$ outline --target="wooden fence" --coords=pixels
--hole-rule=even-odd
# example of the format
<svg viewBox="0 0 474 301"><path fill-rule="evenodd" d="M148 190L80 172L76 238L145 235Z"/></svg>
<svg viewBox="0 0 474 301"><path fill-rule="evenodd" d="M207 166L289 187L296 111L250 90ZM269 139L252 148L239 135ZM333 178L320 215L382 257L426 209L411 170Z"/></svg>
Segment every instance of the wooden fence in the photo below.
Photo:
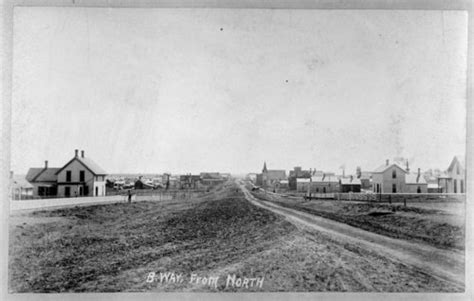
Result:
<svg viewBox="0 0 474 301"><path fill-rule="evenodd" d="M320 193L314 193L309 197L305 195L304 198L309 199L326 199L348 201L380 202L385 203L404 203L408 202L412 203L421 202L463 202L466 198L466 194L428 193L424 194L400 193L385 193L381 194L353 193L328 193L324 194Z"/></svg>

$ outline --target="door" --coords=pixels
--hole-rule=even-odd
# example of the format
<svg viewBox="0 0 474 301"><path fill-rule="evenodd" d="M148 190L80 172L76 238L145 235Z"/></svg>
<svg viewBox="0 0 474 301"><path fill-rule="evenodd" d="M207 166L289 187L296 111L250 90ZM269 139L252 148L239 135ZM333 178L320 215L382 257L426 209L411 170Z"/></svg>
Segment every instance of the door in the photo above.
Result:
<svg viewBox="0 0 474 301"><path fill-rule="evenodd" d="M70 187L65 187L65 196L68 197L70 196Z"/></svg>

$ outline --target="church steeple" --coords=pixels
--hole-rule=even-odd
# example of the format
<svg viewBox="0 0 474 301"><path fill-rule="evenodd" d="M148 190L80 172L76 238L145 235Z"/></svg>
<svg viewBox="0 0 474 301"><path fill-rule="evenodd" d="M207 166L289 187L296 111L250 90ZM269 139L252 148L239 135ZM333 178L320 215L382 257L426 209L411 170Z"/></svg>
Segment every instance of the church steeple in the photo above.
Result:
<svg viewBox="0 0 474 301"><path fill-rule="evenodd" d="M263 168L262 173L266 173L267 171L266 162L265 160Z"/></svg>

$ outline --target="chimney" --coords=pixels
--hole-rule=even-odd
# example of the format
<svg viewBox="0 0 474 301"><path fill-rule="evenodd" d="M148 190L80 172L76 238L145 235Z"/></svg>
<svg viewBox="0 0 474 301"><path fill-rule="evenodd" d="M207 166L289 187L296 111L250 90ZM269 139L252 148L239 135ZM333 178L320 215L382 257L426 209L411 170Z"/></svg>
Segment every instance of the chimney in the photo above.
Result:
<svg viewBox="0 0 474 301"><path fill-rule="evenodd" d="M48 160L45 160L45 169L49 168L48 167Z"/></svg>
<svg viewBox="0 0 474 301"><path fill-rule="evenodd" d="M75 149L75 157L78 157L78 149Z"/></svg>
<svg viewBox="0 0 474 301"><path fill-rule="evenodd" d="M410 171L409 167L409 163L407 159L406 164L406 171L409 172Z"/></svg>
<svg viewBox="0 0 474 301"><path fill-rule="evenodd" d="M81 150L81 157L84 158L84 150Z"/></svg>
<svg viewBox="0 0 474 301"><path fill-rule="evenodd" d="M389 159L386 159L386 166L390 165L389 164Z"/></svg>
<svg viewBox="0 0 474 301"><path fill-rule="evenodd" d="M421 175L421 173L420 168L418 168L417 183L419 182Z"/></svg>

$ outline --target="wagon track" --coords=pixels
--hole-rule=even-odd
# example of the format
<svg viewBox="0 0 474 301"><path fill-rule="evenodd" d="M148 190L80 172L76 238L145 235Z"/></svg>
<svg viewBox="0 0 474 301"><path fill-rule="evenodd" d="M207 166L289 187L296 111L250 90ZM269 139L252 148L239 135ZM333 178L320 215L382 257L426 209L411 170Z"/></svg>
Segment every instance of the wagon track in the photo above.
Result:
<svg viewBox="0 0 474 301"><path fill-rule="evenodd" d="M241 182L239 185L248 201L257 206L271 211L277 214L282 215L289 221L297 226L301 226L327 234L334 240L344 244L350 243L357 246L388 259L409 267L442 281L450 283L452 286L462 290L464 289L464 252L441 249L421 243L413 242L392 238L350 226L346 224L327 219L322 217L299 211L294 209L286 208L271 202L262 200L255 198Z"/></svg>

